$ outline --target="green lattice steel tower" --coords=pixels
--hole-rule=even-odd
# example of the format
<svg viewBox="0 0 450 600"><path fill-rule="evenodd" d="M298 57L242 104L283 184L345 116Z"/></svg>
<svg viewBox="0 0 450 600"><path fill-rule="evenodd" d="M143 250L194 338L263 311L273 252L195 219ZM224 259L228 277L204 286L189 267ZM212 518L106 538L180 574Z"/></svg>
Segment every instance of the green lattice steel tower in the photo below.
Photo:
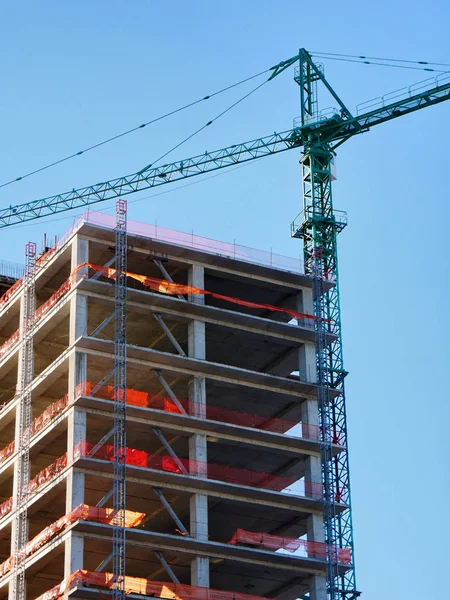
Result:
<svg viewBox="0 0 450 600"><path fill-rule="evenodd" d="M292 236L303 240L305 269L314 276L315 286L316 345L318 393L321 434L322 460L322 476L324 488L324 518L325 540L329 548L344 547L353 547L352 517L351 512L344 380L346 373L343 362L339 290L337 243L337 236L346 225L346 214L334 210L332 198L332 165L334 156L327 141L322 139L321 130L314 126L321 122L318 109L317 83L322 82L327 85L324 75L305 50L300 50L298 67L295 72L295 80L300 86L301 109L300 126L302 133L309 128L301 161L304 209L292 224ZM337 554L330 551L327 563L327 589L330 600L348 600L357 597L354 567L339 576ZM332 445L338 435L344 436L345 451L333 456ZM344 502L350 507L343 512L336 512L335 502ZM324 290L323 280L331 280L335 285L328 291ZM330 344L326 344L326 333L333 333L337 338ZM328 389L336 390L339 394L332 398ZM343 113L350 114L340 102Z"/></svg>

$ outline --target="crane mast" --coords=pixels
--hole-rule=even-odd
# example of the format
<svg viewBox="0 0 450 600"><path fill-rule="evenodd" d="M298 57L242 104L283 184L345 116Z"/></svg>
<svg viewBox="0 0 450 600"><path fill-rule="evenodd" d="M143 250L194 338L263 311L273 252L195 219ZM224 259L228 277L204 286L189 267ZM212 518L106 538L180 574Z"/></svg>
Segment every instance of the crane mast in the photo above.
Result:
<svg viewBox="0 0 450 600"><path fill-rule="evenodd" d="M338 268L337 235L346 226L346 214L334 210L332 198L332 162L334 157L328 142L321 139L321 134L312 130L305 143L301 161L302 175L303 210L292 224L291 233L293 237L302 239L305 269L313 278L316 355L316 369L321 447L322 481L324 491L323 508L325 542L328 548L327 563L327 595L330 600L353 600L360 595L356 590L354 566L343 574L339 574L336 548L349 547L354 550L351 510L344 381L346 374L343 363ZM306 51L300 49L299 64L294 77L300 88L301 128L315 122L319 119L317 84L322 80L330 92L330 87L319 67L315 65ZM337 442L338 431L341 438L339 442L345 447L343 452L333 455L333 443ZM350 112L332 90L332 95L337 98L343 114L352 119ZM343 512L337 511L336 502L344 502L349 507ZM325 341L329 332L335 336L330 344ZM334 283L332 287L326 291L324 281ZM330 390L337 392L337 396L331 396Z"/></svg>
<svg viewBox="0 0 450 600"><path fill-rule="evenodd" d="M366 132L371 127L421 109L450 99L450 75L446 73L422 84L391 96L393 101L367 104L363 113L353 116L324 76L322 65L314 63L310 54L302 48L297 55L272 67L271 80L297 62L294 78L300 89L300 119L290 130L157 167L148 166L130 175L0 210L0 229L19 223L109 200L296 148L303 148L301 161L302 175L303 209L291 226L291 236L302 240L305 270L312 278L315 322L316 364L322 467L324 536L327 547L327 600L355 600L360 594L356 589L354 562L344 573L338 567L338 549L351 547L353 556L353 542L344 381L346 374L343 361L340 306L337 237L347 224L346 213L334 210L332 195L332 167L335 149L353 136ZM126 283L123 276L116 284L116 327L122 344L116 349L115 404L115 422L118 447L124 448L125 330ZM119 201L116 250L119 254L119 273L124 273L126 264L126 224L125 203ZM121 528L117 527L115 542L115 571L118 583L122 584L125 566L125 541ZM115 505L122 510L125 505L125 478L123 461L118 454L115 463L118 486L115 490ZM318 87L327 89L339 108L330 115L319 111ZM123 585L116 585L115 598L124 598ZM345 450L336 454L332 448L337 441Z"/></svg>

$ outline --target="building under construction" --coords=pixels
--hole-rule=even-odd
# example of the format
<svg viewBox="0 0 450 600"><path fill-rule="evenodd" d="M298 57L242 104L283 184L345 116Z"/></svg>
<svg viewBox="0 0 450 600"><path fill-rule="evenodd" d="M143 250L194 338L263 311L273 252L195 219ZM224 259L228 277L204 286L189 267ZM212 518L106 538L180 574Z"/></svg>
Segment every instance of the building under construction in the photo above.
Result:
<svg viewBox="0 0 450 600"><path fill-rule="evenodd" d="M333 209L332 188L334 155L342 144L373 127L450 99L450 75L444 71L425 81L362 103L352 113L325 77L323 66L303 47L296 55L218 92L214 96L269 72L268 83L292 66L300 94L300 116L291 129L162 165L152 163L137 172L0 210L0 229L106 201L117 200L115 217L87 212L59 242L36 257L36 244L28 243L23 277L0 262L0 510L0 600L55 600L62 596L124 600L126 596L197 600L297 600L355 600L360 596L355 578L346 416L338 272L337 236L346 226L346 214ZM303 210L291 225L291 237L302 239L303 263L263 252L127 221L125 196L295 149L301 150ZM191 138L260 88L260 84L183 141ZM319 89L334 104L330 110L321 108ZM410 61L389 61L390 66L411 68ZM193 102L155 120L189 108Z"/></svg>
<svg viewBox="0 0 450 600"><path fill-rule="evenodd" d="M348 512L348 490L333 486L333 497L327 499L323 471L324 439L330 440L326 450L335 458L346 452L344 434L321 419L319 405L323 386L317 383L317 344L331 345L337 336L327 327L320 341L314 312L315 274L305 274L301 261L133 222L126 223L126 207L119 203L118 217L87 212L55 246L36 258L34 245L28 245L26 270L22 279L9 278L0 303L0 383L2 405L0 411L0 598L53 599L65 595L86 599L123 596L225 600L250 600L260 597L293 600L297 598L327 599L326 581L331 568L337 580L352 569L352 548L326 543L326 510L337 516ZM323 290L333 289L333 280L321 277ZM332 400L337 391L327 388L327 397Z"/></svg>

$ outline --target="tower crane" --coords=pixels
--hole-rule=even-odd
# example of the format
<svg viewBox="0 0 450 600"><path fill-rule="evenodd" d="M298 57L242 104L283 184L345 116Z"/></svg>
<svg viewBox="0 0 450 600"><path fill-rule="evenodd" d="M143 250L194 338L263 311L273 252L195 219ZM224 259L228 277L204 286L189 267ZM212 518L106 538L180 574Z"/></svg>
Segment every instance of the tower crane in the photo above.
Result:
<svg viewBox="0 0 450 600"><path fill-rule="evenodd" d="M392 96L390 102L386 97L377 103L367 104L359 114L352 114L325 77L322 66L314 62L310 53L302 48L298 54L272 67L269 81L296 64L294 78L300 89L300 118L290 130L157 167L150 165L130 175L0 210L0 228L105 201L293 149L302 149L301 165L302 169L303 209L291 226L291 236L303 240L305 271L313 277L317 367L317 379L321 434L322 475L324 490L324 519L325 541L330 549L327 559L327 600L355 600L360 594L356 589L354 565L343 574L339 571L336 553L333 548L353 547L353 541L348 458L344 380L346 373L343 365L338 272L337 236L346 225L346 214L333 209L332 192L332 165L336 148L351 138L387 121L450 99L450 73L444 73L423 84ZM339 107L331 113L319 111L318 86L326 89ZM343 435L344 451L335 455L331 449L338 431ZM348 507L343 512L336 512L336 500ZM325 342L327 333L332 333L334 341L329 345Z"/></svg>

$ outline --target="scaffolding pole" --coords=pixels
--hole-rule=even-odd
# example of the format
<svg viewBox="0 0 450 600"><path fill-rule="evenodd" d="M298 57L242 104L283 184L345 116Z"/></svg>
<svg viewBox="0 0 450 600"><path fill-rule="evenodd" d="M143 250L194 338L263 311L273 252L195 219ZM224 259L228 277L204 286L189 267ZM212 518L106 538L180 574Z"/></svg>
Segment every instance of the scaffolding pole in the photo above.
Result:
<svg viewBox="0 0 450 600"><path fill-rule="evenodd" d="M11 597L15 600L25 600L26 596L25 558L25 547L28 540L28 517L27 513L28 487L30 476L30 427L32 419L32 409L31 386L34 374L33 335L33 330L35 310L35 280L36 258L36 244L32 242L27 242L25 252L25 271L23 281L23 299L21 321L21 334L22 340L19 383L20 387L20 400L18 410L18 425L16 429L17 451L17 477L16 482L17 490L15 520L14 557L14 570Z"/></svg>
<svg viewBox="0 0 450 600"><path fill-rule="evenodd" d="M113 507L116 515L116 519L113 531L113 572L115 583L112 596L114 600L125 600L126 594L125 586L126 546L125 512L126 506L126 458L125 454L126 444L126 342L127 300L127 284L126 280L127 260L127 202L119 199L116 204L116 226L115 231L116 253L116 265L117 273L115 283L115 339L114 390L114 464Z"/></svg>

